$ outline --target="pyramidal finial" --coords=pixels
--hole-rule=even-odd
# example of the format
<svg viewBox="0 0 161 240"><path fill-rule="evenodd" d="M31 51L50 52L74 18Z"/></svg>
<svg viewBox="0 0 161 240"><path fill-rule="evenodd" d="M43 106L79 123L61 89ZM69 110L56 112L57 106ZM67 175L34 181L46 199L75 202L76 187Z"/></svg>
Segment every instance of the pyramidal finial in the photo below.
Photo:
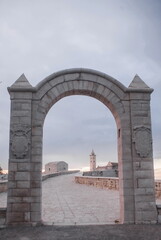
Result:
<svg viewBox="0 0 161 240"><path fill-rule="evenodd" d="M12 88L32 88L32 86L29 82L24 74L22 74L15 82L11 87Z"/></svg>
<svg viewBox="0 0 161 240"><path fill-rule="evenodd" d="M145 89L149 88L148 84L147 86L146 83L136 74L134 78L128 88L139 89Z"/></svg>

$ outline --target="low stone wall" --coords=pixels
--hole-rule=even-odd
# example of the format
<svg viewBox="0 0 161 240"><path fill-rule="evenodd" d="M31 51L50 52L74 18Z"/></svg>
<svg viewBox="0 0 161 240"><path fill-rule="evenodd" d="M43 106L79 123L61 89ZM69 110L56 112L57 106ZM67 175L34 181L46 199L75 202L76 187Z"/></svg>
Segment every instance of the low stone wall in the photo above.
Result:
<svg viewBox="0 0 161 240"><path fill-rule="evenodd" d="M109 178L114 177L118 177L118 170L112 169L107 169L109 170L105 170L99 171L100 170L94 171L89 171L83 172L83 176L87 176L102 177L111 177Z"/></svg>
<svg viewBox="0 0 161 240"><path fill-rule="evenodd" d="M161 223L161 205L157 204L159 205L155 205L157 206L158 220L158 223Z"/></svg>
<svg viewBox="0 0 161 240"><path fill-rule="evenodd" d="M5 225L6 217L6 208L0 208L0 226L1 226Z"/></svg>
<svg viewBox="0 0 161 240"><path fill-rule="evenodd" d="M43 175L42 177L42 181L44 181L49 178L56 177L62 175L72 174L80 172L80 170L72 170L74 171L70 170L72 171L67 171L59 172L51 174Z"/></svg>
<svg viewBox="0 0 161 240"><path fill-rule="evenodd" d="M79 171L80 170L76 170L72 171L60 172L51 174L45 175L42 176L42 181L43 181L49 178L58 176L63 175L78 173ZM7 187L8 181L6 180L2 181L0 181L0 193L5 192L7 192Z"/></svg>
<svg viewBox="0 0 161 240"><path fill-rule="evenodd" d="M161 197L161 180L155 180L155 186L156 198L157 198Z"/></svg>
<svg viewBox="0 0 161 240"><path fill-rule="evenodd" d="M6 192L7 190L7 185L8 181L6 180L4 181L0 181L0 194L2 192Z"/></svg>
<svg viewBox="0 0 161 240"><path fill-rule="evenodd" d="M91 185L97 187L110 189L119 190L119 178L109 177L100 177L80 176L76 176L75 178L75 182L81 184ZM161 180L156 180L155 182L155 186L156 198L157 198L161 197Z"/></svg>
<svg viewBox="0 0 161 240"><path fill-rule="evenodd" d="M119 188L119 180L118 178L110 177L111 178L103 177L95 177L79 176L75 176L75 182L81 184L91 185L97 187L109 189L118 190Z"/></svg>

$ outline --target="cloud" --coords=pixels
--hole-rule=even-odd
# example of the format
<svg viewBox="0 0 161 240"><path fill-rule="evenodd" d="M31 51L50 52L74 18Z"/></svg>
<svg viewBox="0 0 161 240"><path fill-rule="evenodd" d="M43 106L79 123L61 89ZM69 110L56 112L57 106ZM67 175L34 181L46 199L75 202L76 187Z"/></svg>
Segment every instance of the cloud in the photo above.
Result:
<svg viewBox="0 0 161 240"><path fill-rule="evenodd" d="M129 85L136 73L151 87L155 89L151 101L152 114L154 149L154 156L160 159L161 125L161 111L159 107L161 86L160 82L161 70L161 48L160 44L161 40L161 1L144 0L140 1L132 0L112 0L91 1L83 0L62 0L58 1L48 0L23 1L19 0L12 1L8 0L1 0L0 3L0 79L0 107L1 111L0 124L0 143L2 150L0 163L3 168L7 168L9 139L9 122L10 104L9 95L6 88L11 85L24 72L33 87L47 76L58 70L76 67L84 67L99 70L108 74L122 82L125 86ZM79 162L86 165L84 161L92 147L96 148L99 159L103 162L108 158L113 159L117 158L116 141L115 135L112 135L115 130L115 123L112 115L107 113L108 112L104 105L92 102L87 98L76 98L70 98L65 98L53 106L48 115L45 122L44 137L45 151L46 156L53 155L52 150L54 145L56 157L62 153L75 164L75 159L79 157ZM69 151L71 146L73 146L72 151ZM68 118L66 115L73 116Z"/></svg>

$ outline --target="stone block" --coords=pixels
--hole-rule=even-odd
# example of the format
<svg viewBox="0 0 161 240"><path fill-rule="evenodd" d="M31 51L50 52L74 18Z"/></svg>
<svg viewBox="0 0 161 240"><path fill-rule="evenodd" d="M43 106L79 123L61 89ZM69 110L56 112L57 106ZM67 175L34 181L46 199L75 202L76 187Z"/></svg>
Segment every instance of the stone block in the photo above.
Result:
<svg viewBox="0 0 161 240"><path fill-rule="evenodd" d="M111 89L111 88L113 84L113 82L109 81L106 79L100 76L98 76L96 80L97 83L101 84L106 87L106 88Z"/></svg>
<svg viewBox="0 0 161 240"><path fill-rule="evenodd" d="M43 110L45 109L40 108L42 107L40 105L37 110L34 114L32 114L34 118L33 120L34 120L35 125L39 125L42 126L42 121L44 118L44 114L45 114L47 113Z"/></svg>
<svg viewBox="0 0 161 240"><path fill-rule="evenodd" d="M70 74L65 74L64 78L66 82L67 81L71 81L75 80L80 79L80 73L72 73Z"/></svg>
<svg viewBox="0 0 161 240"><path fill-rule="evenodd" d="M24 92L14 92L10 93L11 99L18 100L16 99L20 100L18 99L25 100L27 99L28 100L32 99L32 92L28 92L26 91Z"/></svg>
<svg viewBox="0 0 161 240"><path fill-rule="evenodd" d="M145 93L139 92L141 93L137 92L131 92L129 96L130 96L130 100L142 100L140 101L145 100L149 101L150 99L150 93Z"/></svg>
<svg viewBox="0 0 161 240"><path fill-rule="evenodd" d="M30 212L24 212L24 221L26 222L30 222Z"/></svg>
<svg viewBox="0 0 161 240"><path fill-rule="evenodd" d="M15 175L15 180L18 181L29 181L30 179L30 173L28 172L16 172Z"/></svg>
<svg viewBox="0 0 161 240"><path fill-rule="evenodd" d="M41 212L37 211L39 212L31 212L31 221L34 222L40 222L41 220Z"/></svg>
<svg viewBox="0 0 161 240"><path fill-rule="evenodd" d="M9 171L17 171L17 163L14 163L10 162L9 165Z"/></svg>
<svg viewBox="0 0 161 240"><path fill-rule="evenodd" d="M35 147L34 144L31 152L33 155L41 155L42 153L42 148L40 147Z"/></svg>
<svg viewBox="0 0 161 240"><path fill-rule="evenodd" d="M157 214L156 210L154 211L142 211L142 217L144 221L150 221L148 222L152 221L156 221L157 223Z"/></svg>
<svg viewBox="0 0 161 240"><path fill-rule="evenodd" d="M138 179L138 187L140 188L144 187L142 188L146 188L147 186L147 188L154 187L154 183L153 179L145 179L147 178L143 179L139 178L141 179Z"/></svg>
<svg viewBox="0 0 161 240"><path fill-rule="evenodd" d="M138 178L143 178L148 179L149 178L153 178L153 174L154 175L152 171L150 170L139 170L135 171L135 177Z"/></svg>
<svg viewBox="0 0 161 240"><path fill-rule="evenodd" d="M10 171L8 177L8 181L14 181L15 179L15 172L13 171L14 172Z"/></svg>
<svg viewBox="0 0 161 240"><path fill-rule="evenodd" d="M115 84L112 84L110 88L111 90L112 91L117 95L120 100L124 98L125 92L119 87Z"/></svg>
<svg viewBox="0 0 161 240"><path fill-rule="evenodd" d="M56 85L61 83L64 82L65 78L63 74L62 76L60 76L56 77L49 81L49 83L52 87L56 86Z"/></svg>
<svg viewBox="0 0 161 240"><path fill-rule="evenodd" d="M123 195L126 196L133 196L134 192L132 188L124 188L123 191ZM119 188L120 190L120 187Z"/></svg>
<svg viewBox="0 0 161 240"><path fill-rule="evenodd" d="M158 215L158 223L161 224L161 215Z"/></svg>
<svg viewBox="0 0 161 240"><path fill-rule="evenodd" d="M42 181L31 181L31 188L41 188L41 185Z"/></svg>
<svg viewBox="0 0 161 240"><path fill-rule="evenodd" d="M134 224L135 214L135 212L133 211L124 210L126 211L122 213L121 218L124 216L124 219L122 220L121 221L122 224Z"/></svg>
<svg viewBox="0 0 161 240"><path fill-rule="evenodd" d="M68 82L67 81L69 91L74 91L74 86L72 81Z"/></svg>
<svg viewBox="0 0 161 240"><path fill-rule="evenodd" d="M23 117L19 117L19 123L21 123L23 125L30 125L31 123L31 116L21 116Z"/></svg>
<svg viewBox="0 0 161 240"><path fill-rule="evenodd" d="M64 93L64 89L62 84L60 84L55 87L59 93L59 95L63 93Z"/></svg>
<svg viewBox="0 0 161 240"><path fill-rule="evenodd" d="M24 222L24 216L23 212L9 212L11 213L7 213L7 221L10 225L10 223L20 222Z"/></svg>
<svg viewBox="0 0 161 240"><path fill-rule="evenodd" d="M20 158L22 159L11 158L9 159L10 163L20 163L24 162L27 163L28 162L29 164L30 160L29 158L22 158L24 159ZM13 171L13 173L14 173L14 172Z"/></svg>
<svg viewBox="0 0 161 240"><path fill-rule="evenodd" d="M37 91L36 96L39 100L40 99L50 90L52 86L47 82Z"/></svg>
<svg viewBox="0 0 161 240"><path fill-rule="evenodd" d="M73 81L73 86L74 90L78 90L79 88L79 82L77 81Z"/></svg>
<svg viewBox="0 0 161 240"><path fill-rule="evenodd" d="M141 161L141 169L144 170L150 170L154 171L153 168L153 161Z"/></svg>
<svg viewBox="0 0 161 240"><path fill-rule="evenodd" d="M20 121L20 117L11 116L12 118L12 124L20 124L21 122Z"/></svg>
<svg viewBox="0 0 161 240"><path fill-rule="evenodd" d="M135 200L136 204L139 202L155 202L155 198L154 194L152 195L148 194L150 195L144 194L146 195L135 195Z"/></svg>
<svg viewBox="0 0 161 240"><path fill-rule="evenodd" d="M8 196L15 197L25 197L30 196L30 190L28 189L9 189L8 194L10 195Z"/></svg>
<svg viewBox="0 0 161 240"><path fill-rule="evenodd" d="M22 199L25 204L25 202L28 203L41 203L41 197L40 196L36 197L31 196L33 197L30 196L28 197L23 197Z"/></svg>
<svg viewBox="0 0 161 240"><path fill-rule="evenodd" d="M17 182L15 181L9 181L8 184L8 189L16 188L17 184Z"/></svg>
<svg viewBox="0 0 161 240"><path fill-rule="evenodd" d="M23 199L22 197L8 197L8 203L20 203L24 200Z"/></svg>
<svg viewBox="0 0 161 240"><path fill-rule="evenodd" d="M42 194L42 192L40 188L35 188L31 189L31 196L36 197L43 195Z"/></svg>
<svg viewBox="0 0 161 240"><path fill-rule="evenodd" d="M29 110L30 111L25 110L21 110L17 111L19 110L16 110L12 111L12 116L15 117L23 117L30 116L31 115L31 111Z"/></svg>
<svg viewBox="0 0 161 240"><path fill-rule="evenodd" d="M88 83L87 90L91 92L93 89L94 83L93 82L89 82L88 80ZM90 94L91 96L91 93Z"/></svg>
<svg viewBox="0 0 161 240"><path fill-rule="evenodd" d="M31 171L33 172L37 172L42 171L42 163L31 163Z"/></svg>
<svg viewBox="0 0 161 240"><path fill-rule="evenodd" d="M104 90L104 86L100 85L99 85L97 89L97 93L101 95Z"/></svg>
<svg viewBox="0 0 161 240"><path fill-rule="evenodd" d="M41 181L42 177L41 171L37 171L39 172L31 172L31 181Z"/></svg>
<svg viewBox="0 0 161 240"><path fill-rule="evenodd" d="M25 212L30 211L30 204L28 203L13 203L12 206L12 211L15 212Z"/></svg>
<svg viewBox="0 0 161 240"><path fill-rule="evenodd" d="M17 188L21 189L22 187L22 189L29 188L30 188L30 181L17 181Z"/></svg>
<svg viewBox="0 0 161 240"><path fill-rule="evenodd" d="M30 163L28 162L26 163L19 163L17 164L18 168L17 166L18 170L19 171L23 172L26 171L30 171Z"/></svg>
<svg viewBox="0 0 161 240"><path fill-rule="evenodd" d="M42 136L38 136L40 135L36 136L32 136L32 142L35 147L37 144L38 143L42 143Z"/></svg>
<svg viewBox="0 0 161 240"><path fill-rule="evenodd" d="M96 82L98 77L98 75L95 75L87 73L81 73L80 78L80 79L84 80L93 81L91 82Z"/></svg>
<svg viewBox="0 0 161 240"><path fill-rule="evenodd" d="M124 188L122 189L129 188L133 188L134 186L133 180L131 179L127 179L123 181L120 181L120 187Z"/></svg>
<svg viewBox="0 0 161 240"><path fill-rule="evenodd" d="M31 100L23 102L21 100L21 106L22 110L26 110L30 111L31 109Z"/></svg>
<svg viewBox="0 0 161 240"><path fill-rule="evenodd" d="M65 81L62 85L65 92L66 92L70 89L68 89L68 85Z"/></svg>
<svg viewBox="0 0 161 240"><path fill-rule="evenodd" d="M125 196L124 199L124 207L125 211L132 211L133 213L134 209L134 196Z"/></svg>
<svg viewBox="0 0 161 240"><path fill-rule="evenodd" d="M152 208L150 207L152 207L150 202L137 202L137 204L135 206L136 210L143 211L141 210L146 211L146 210L149 211L147 210ZM156 206L155 207L156 209Z"/></svg>
<svg viewBox="0 0 161 240"><path fill-rule="evenodd" d="M146 195L146 188L135 188L135 196Z"/></svg>
<svg viewBox="0 0 161 240"><path fill-rule="evenodd" d="M39 203L31 203L31 212L41 212L41 204Z"/></svg>
<svg viewBox="0 0 161 240"><path fill-rule="evenodd" d="M52 99L54 100L55 99L60 95L57 88L56 87L56 86L52 88L48 93L48 94L51 98Z"/></svg>
<svg viewBox="0 0 161 240"><path fill-rule="evenodd" d="M32 155L32 157L31 162L34 163L42 163L42 155L38 154L34 155Z"/></svg>

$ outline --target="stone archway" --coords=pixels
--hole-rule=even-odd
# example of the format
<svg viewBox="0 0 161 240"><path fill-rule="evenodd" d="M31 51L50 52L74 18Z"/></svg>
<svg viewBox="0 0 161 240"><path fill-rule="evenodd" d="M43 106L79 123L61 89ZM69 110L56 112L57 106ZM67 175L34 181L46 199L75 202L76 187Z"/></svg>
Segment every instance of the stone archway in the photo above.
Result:
<svg viewBox="0 0 161 240"><path fill-rule="evenodd" d="M118 81L107 75L97 71L86 69L71 69L55 73L49 76L39 83L36 87L32 87L24 75L23 75L8 89L11 97L11 112L10 135L9 166L8 196L7 211L7 224L36 224L41 222L41 180L42 158L43 125L45 117L52 106L63 97L73 95L84 95L93 97L97 99L107 106L111 111L115 119L118 133L118 150L120 201L120 211L121 223L156 223L157 217L155 199L154 182L152 149L151 119L150 117L150 95L153 91L136 75L129 87L127 88Z"/></svg>

